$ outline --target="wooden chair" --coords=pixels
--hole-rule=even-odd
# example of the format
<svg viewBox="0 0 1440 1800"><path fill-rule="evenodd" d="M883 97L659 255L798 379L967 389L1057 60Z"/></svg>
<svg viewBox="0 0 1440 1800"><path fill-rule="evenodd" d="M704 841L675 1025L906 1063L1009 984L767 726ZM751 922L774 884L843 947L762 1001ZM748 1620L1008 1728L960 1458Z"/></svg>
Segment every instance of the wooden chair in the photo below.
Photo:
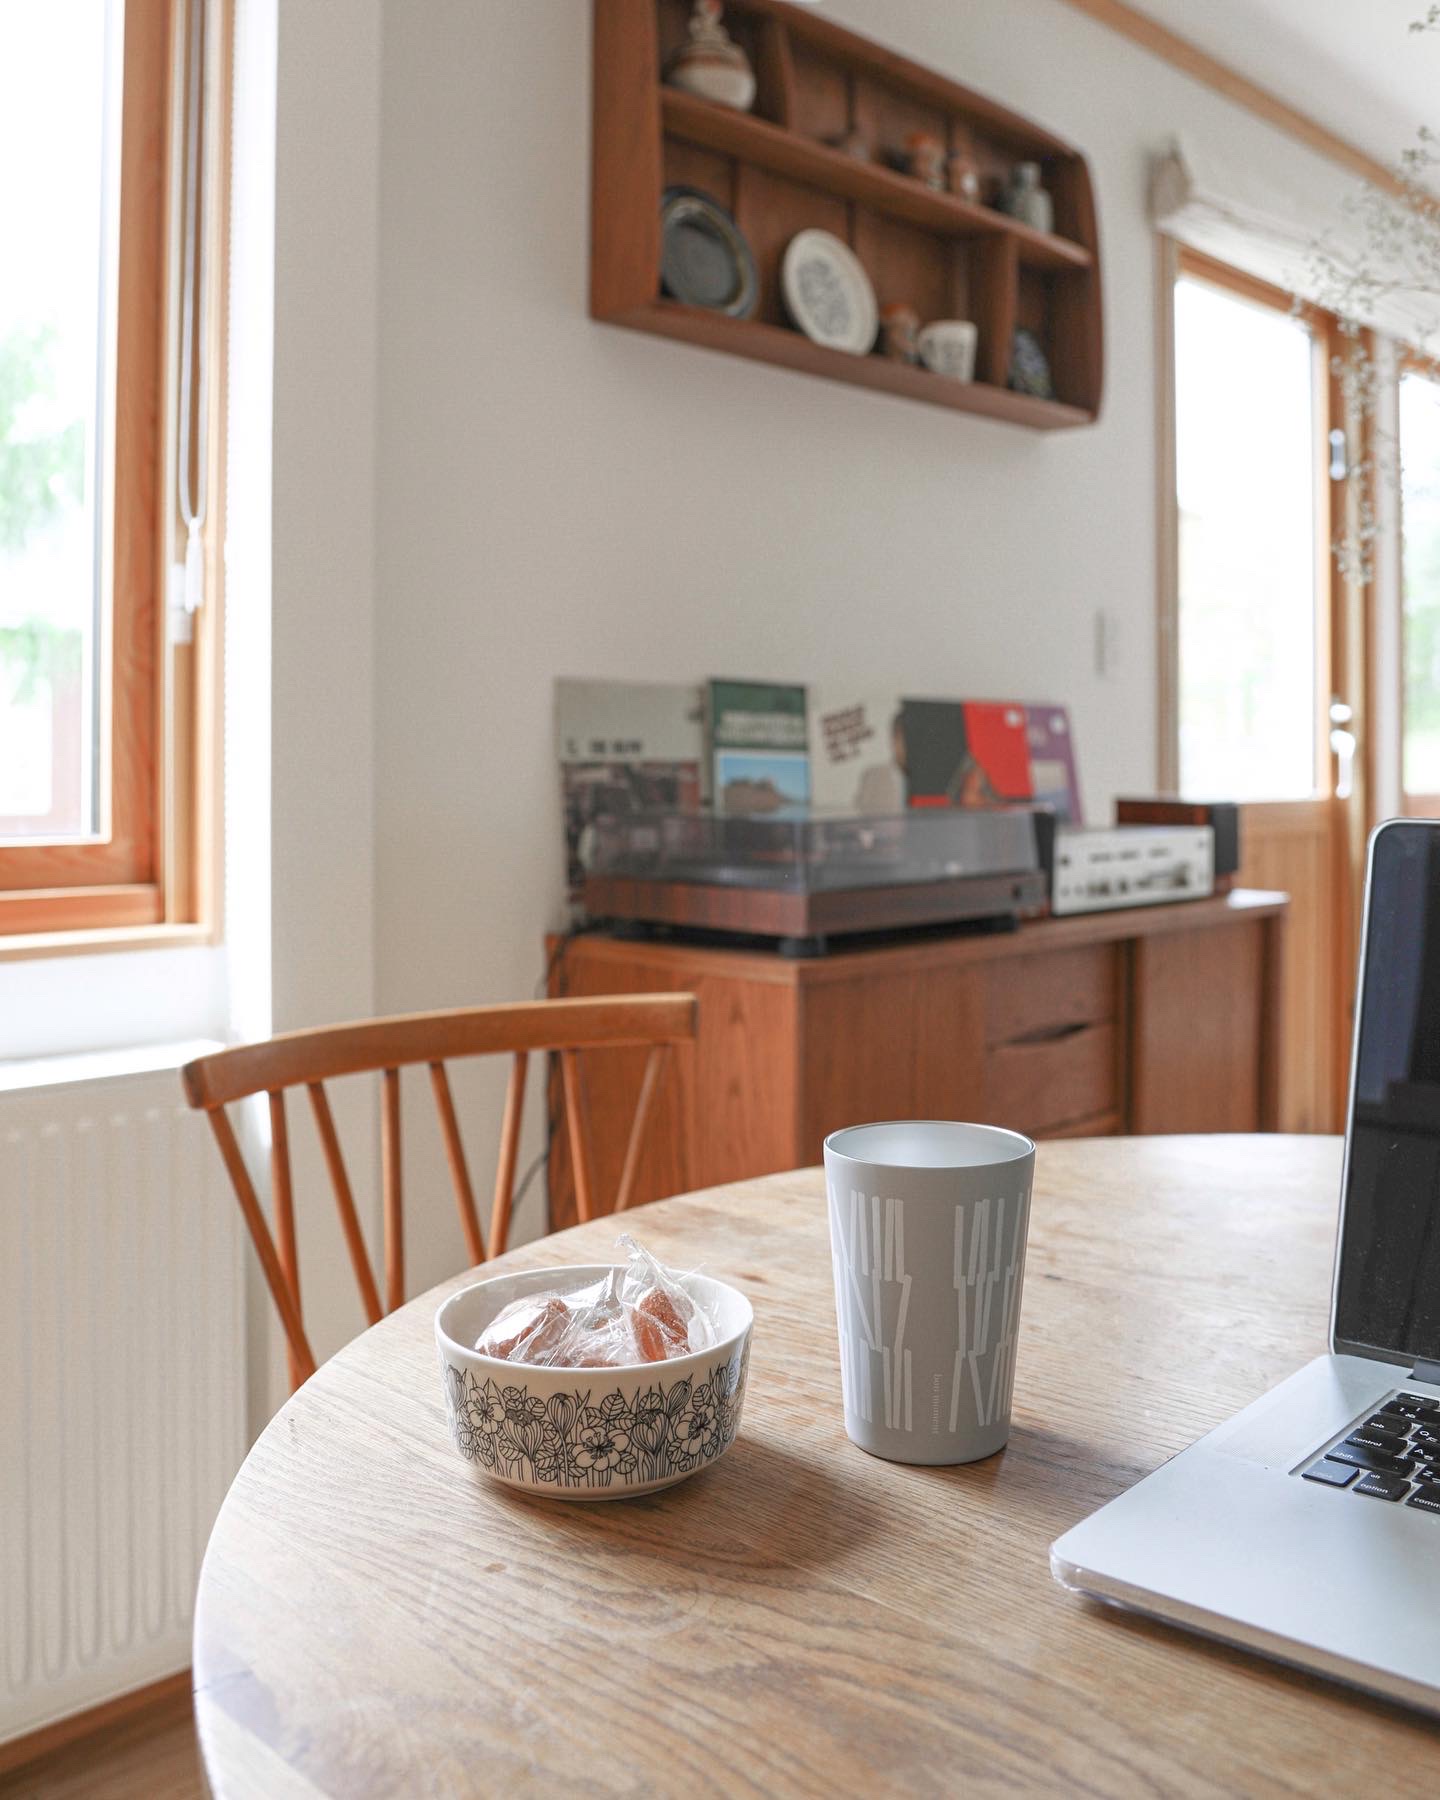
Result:
<svg viewBox="0 0 1440 1800"><path fill-rule="evenodd" d="M587 1221L596 1211L587 1102L580 1051L649 1047L612 1210L623 1211L630 1202L645 1128L660 1078L677 1045L695 1040L698 1003L691 994L553 1000L416 1014L292 1033L199 1058L181 1070L187 1101L207 1113L286 1333L292 1386L297 1388L317 1367L303 1326L285 1091L303 1085L307 1091L365 1313L372 1324L404 1301L404 1282L399 1070L427 1063L466 1246L477 1265L487 1257L446 1068L456 1057L512 1054L489 1232L489 1256L504 1252L508 1238L529 1053L557 1052L579 1218ZM324 1084L335 1077L364 1072L381 1073L381 1144L385 1294L382 1308ZM226 1110L228 1104L263 1092L267 1095L271 1130L271 1186L275 1231L272 1237Z"/></svg>

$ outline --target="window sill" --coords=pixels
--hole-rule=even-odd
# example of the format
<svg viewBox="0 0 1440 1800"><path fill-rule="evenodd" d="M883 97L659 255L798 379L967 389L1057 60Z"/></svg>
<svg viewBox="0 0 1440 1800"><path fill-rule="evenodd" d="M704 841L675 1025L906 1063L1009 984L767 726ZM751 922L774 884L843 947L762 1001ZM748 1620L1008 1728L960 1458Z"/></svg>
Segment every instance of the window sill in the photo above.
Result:
<svg viewBox="0 0 1440 1800"><path fill-rule="evenodd" d="M152 950L156 948L210 946L220 942L218 931L211 924L171 924L18 934L0 937L0 963L90 953L111 953L127 950Z"/></svg>
<svg viewBox="0 0 1440 1800"><path fill-rule="evenodd" d="M181 1068L186 1062L224 1047L219 1040L206 1038L177 1043L79 1054L0 1061L0 1094L29 1092L80 1083L127 1079Z"/></svg>

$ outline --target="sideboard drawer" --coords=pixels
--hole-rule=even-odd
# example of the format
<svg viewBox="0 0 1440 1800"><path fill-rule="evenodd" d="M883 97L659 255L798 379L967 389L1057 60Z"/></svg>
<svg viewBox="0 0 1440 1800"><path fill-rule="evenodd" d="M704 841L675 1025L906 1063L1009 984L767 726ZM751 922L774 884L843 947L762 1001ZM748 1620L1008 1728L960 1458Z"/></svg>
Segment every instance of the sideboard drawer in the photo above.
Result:
<svg viewBox="0 0 1440 1800"><path fill-rule="evenodd" d="M1052 1036L990 1047L986 1063L986 1119L1033 1136L1119 1111L1120 1099L1118 1031L1113 1021L1062 1027Z"/></svg>
<svg viewBox="0 0 1440 1800"><path fill-rule="evenodd" d="M1114 1022L1118 1015L1118 946L1102 944L994 961L987 969L986 1014L986 1042L990 1046L1053 1038L1073 1027Z"/></svg>

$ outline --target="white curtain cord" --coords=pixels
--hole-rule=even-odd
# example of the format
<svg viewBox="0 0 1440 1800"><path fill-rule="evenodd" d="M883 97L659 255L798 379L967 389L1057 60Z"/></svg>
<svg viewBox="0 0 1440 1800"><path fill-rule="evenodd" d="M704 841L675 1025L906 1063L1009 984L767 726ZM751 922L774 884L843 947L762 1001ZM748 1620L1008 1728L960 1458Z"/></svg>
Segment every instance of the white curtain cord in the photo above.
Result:
<svg viewBox="0 0 1440 1800"><path fill-rule="evenodd" d="M208 504L209 375L206 336L211 271L201 201L201 120L203 111L208 138L212 98L206 91L209 0L188 0L186 37L187 75L182 257L182 292L179 384L178 489L179 516L186 533L182 599L182 637L188 638L190 622L204 600L203 534ZM192 441L195 472L192 484Z"/></svg>

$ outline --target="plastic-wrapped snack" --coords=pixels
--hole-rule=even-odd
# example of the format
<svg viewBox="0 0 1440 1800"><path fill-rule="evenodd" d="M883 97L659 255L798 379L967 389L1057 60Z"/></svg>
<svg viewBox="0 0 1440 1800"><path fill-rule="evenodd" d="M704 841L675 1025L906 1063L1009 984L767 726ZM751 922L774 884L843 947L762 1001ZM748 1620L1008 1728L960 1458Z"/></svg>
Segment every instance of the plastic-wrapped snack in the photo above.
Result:
<svg viewBox="0 0 1440 1800"><path fill-rule="evenodd" d="M476 1350L499 1359L549 1367L615 1367L662 1360L711 1347L717 1339L716 1327L705 1308L695 1302L680 1279L626 1233L617 1240L629 1259L599 1280L574 1289L536 1293L515 1301L501 1311L476 1342Z"/></svg>

